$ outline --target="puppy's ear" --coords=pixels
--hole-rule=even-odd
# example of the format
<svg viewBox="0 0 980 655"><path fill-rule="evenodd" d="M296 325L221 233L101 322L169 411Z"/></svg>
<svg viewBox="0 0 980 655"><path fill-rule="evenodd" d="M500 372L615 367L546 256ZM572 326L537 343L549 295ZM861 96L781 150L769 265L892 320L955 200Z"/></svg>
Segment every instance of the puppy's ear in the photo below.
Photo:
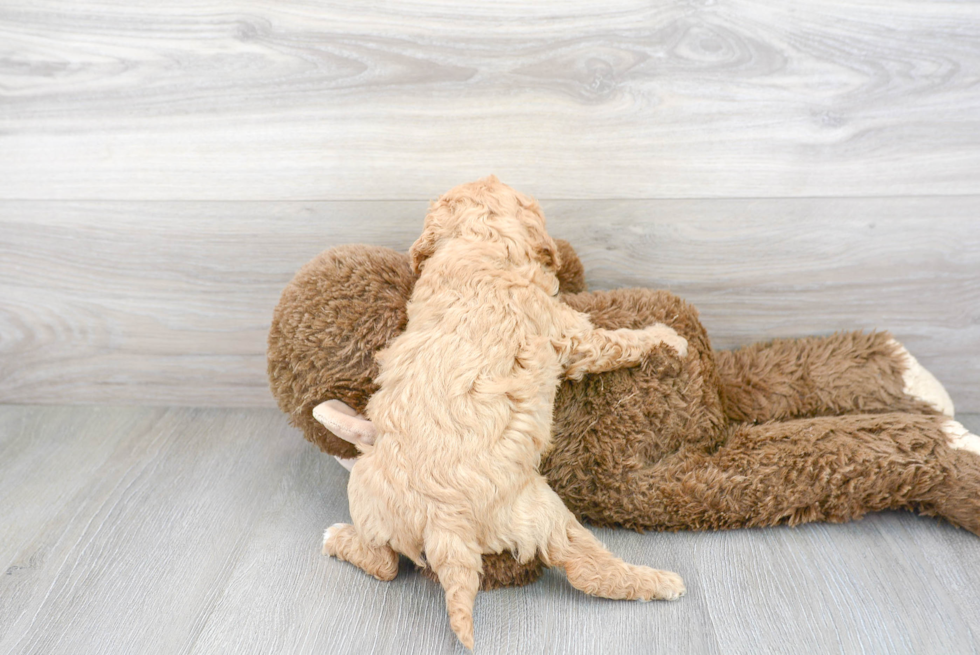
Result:
<svg viewBox="0 0 980 655"><path fill-rule="evenodd" d="M562 267L562 261L560 251L556 243L550 236L545 235L534 246L536 256L540 263L552 272L556 273Z"/></svg>
<svg viewBox="0 0 980 655"><path fill-rule="evenodd" d="M443 198L431 205L429 212L425 219L423 232L409 250L412 268L416 275L420 274L424 262L435 253L439 241L446 233L446 227L448 220L451 216L451 211L449 205Z"/></svg>
<svg viewBox="0 0 980 655"><path fill-rule="evenodd" d="M431 226L427 226L423 233L410 248L409 253L411 261L412 270L416 275L420 274L424 261L434 254L438 240L438 236L435 229Z"/></svg>

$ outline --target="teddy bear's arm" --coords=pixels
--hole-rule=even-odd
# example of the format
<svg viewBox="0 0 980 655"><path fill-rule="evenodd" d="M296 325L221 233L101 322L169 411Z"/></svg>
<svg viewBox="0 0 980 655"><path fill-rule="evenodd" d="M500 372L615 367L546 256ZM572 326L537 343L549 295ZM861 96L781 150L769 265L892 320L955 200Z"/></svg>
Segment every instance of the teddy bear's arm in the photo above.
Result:
<svg viewBox="0 0 980 655"><path fill-rule="evenodd" d="M900 411L915 413L940 413L953 416L952 402L942 385L910 355L906 349L886 332L871 333L851 332L829 336L779 340L752 345L733 351L718 351L716 356L722 402L727 416L736 421L760 422L807 417Z"/></svg>

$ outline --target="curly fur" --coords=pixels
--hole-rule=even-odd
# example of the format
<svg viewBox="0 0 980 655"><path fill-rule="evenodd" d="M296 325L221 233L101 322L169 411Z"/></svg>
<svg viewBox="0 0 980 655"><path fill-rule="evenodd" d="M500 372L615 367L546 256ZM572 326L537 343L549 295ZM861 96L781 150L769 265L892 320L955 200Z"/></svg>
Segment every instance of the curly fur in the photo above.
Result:
<svg viewBox="0 0 980 655"><path fill-rule="evenodd" d="M595 330L586 316L557 300L560 255L536 203L492 178L458 187L441 198L427 215L424 232L410 252L413 269L420 274L408 305L406 330L379 353L378 389L366 407L377 434L352 469L348 489L353 526L334 526L324 541L324 552L354 563L380 579L390 579L397 571L396 551L433 568L445 590L451 625L465 646L473 647L472 606L480 582L482 554L511 551L522 564L539 555L545 564L563 567L572 585L590 594L626 599L677 598L684 588L676 574L628 565L614 557L576 520L537 469L542 455L550 447L553 400L562 375L572 379L637 363L645 354L665 344L684 356L687 343L662 323L635 330Z"/></svg>
<svg viewBox="0 0 980 655"><path fill-rule="evenodd" d="M561 301L588 316L600 328L636 328L662 321L688 340L688 355L681 360L657 349L636 366L562 382L555 397L552 449L542 458L541 471L572 512L582 520L643 530L697 530L792 524L816 520L847 521L884 508L907 508L939 516L980 535L980 456L951 447L947 432L951 422L934 406L906 393L907 357L888 333L849 333L757 344L733 351L713 351L695 308L669 293L645 288L586 293L581 264L570 245L559 241ZM335 397L364 413L379 370L372 356L406 328L406 304L416 280L407 255L374 246L340 246L324 252L301 270L286 289L274 315L268 350L270 384L280 406L308 439L325 452L352 458L358 451L312 419L313 406ZM484 556L482 588L528 583L541 576L540 558L522 564L506 553Z"/></svg>

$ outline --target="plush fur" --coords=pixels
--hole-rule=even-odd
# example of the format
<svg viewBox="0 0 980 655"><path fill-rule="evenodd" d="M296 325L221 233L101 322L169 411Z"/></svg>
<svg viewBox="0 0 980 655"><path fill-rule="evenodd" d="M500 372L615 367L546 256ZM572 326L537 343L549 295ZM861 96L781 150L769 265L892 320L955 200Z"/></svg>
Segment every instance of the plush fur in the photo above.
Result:
<svg viewBox="0 0 980 655"><path fill-rule="evenodd" d="M664 350L654 351L637 366L562 382L555 397L552 448L542 459L540 470L571 511L582 520L643 530L719 529L855 519L870 511L904 508L938 516L980 535L980 457L961 444L976 443L976 435L961 436L949 408L931 399L944 394L908 393L911 364L903 348L886 333L850 333L758 344L734 351L713 351L694 308L668 292L640 289L585 293L581 264L570 247L559 240L561 301L589 315L595 327L636 329L662 321L688 340L688 356L681 360ZM329 454L354 458L357 448L330 432L312 418L312 409L327 399L338 399L362 413L376 389L377 365L372 356L405 329L406 304L416 279L406 255L371 246L344 246L325 251L301 270L286 289L274 315L268 354L271 387L279 405L309 440ZM483 588L532 582L541 574L538 557L525 564L508 554L483 556Z"/></svg>
<svg viewBox="0 0 980 655"><path fill-rule="evenodd" d="M424 232L410 251L413 270L420 274L407 307L407 328L378 354L380 387L367 405L371 444L360 442L363 453L352 469L348 490L353 525L334 525L326 535L323 552L354 563L380 579L392 579L397 572L397 552L433 569L445 590L451 625L464 645L473 648L472 608L482 573L482 555L511 551L522 564L539 555L544 564L563 567L572 585L590 594L625 599L677 598L685 590L677 574L629 565L612 556L576 519L538 471L541 456L551 445L552 409L560 375L573 379L634 364L666 343L683 358L687 344L674 330L659 323L637 330L595 330L586 315L558 301L560 255L536 203L492 178L451 190L434 205L426 219Z"/></svg>

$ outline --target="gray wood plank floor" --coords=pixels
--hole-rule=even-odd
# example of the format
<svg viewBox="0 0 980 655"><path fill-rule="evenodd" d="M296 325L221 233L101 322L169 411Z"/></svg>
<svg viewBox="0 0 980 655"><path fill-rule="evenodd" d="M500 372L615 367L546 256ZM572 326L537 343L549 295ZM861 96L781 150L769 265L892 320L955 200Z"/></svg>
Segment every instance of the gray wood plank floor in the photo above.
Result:
<svg viewBox="0 0 980 655"><path fill-rule="evenodd" d="M394 583L380 583L351 566L319 555L322 528L347 518L346 471L304 442L277 411L268 409L0 406L0 653L337 653L463 653L448 627L440 589L406 566ZM596 532L613 551L630 560L676 570L685 576L690 593L678 602L645 604L597 600L573 591L560 574L551 573L531 587L480 594L476 604L477 653L639 653L662 652L735 653L980 653L980 538L935 520L906 513L884 513L854 523L712 533L639 534L605 529ZM959 417L976 432L980 415Z"/></svg>

